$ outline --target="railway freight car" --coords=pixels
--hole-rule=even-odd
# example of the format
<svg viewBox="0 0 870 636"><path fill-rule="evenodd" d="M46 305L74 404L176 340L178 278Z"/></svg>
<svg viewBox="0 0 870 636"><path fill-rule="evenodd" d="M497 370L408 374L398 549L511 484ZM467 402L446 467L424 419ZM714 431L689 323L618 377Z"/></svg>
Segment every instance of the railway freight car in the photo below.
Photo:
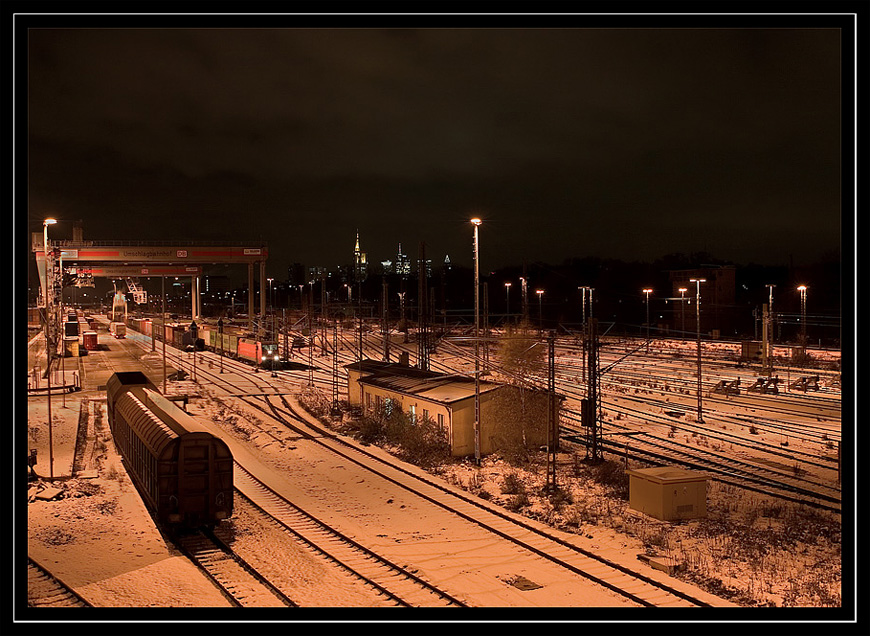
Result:
<svg viewBox="0 0 870 636"><path fill-rule="evenodd" d="M233 507L233 457L227 445L159 392L142 372L115 372L106 383L108 419L115 443L123 457L128 471L148 508L158 522L173 527L188 527L213 526L232 515Z"/></svg>

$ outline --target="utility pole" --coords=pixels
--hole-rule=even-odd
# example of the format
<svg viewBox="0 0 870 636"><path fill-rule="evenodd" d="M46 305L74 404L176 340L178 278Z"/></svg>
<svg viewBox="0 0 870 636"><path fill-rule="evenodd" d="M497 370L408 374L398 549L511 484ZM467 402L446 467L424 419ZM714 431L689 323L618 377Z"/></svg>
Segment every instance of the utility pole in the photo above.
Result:
<svg viewBox="0 0 870 636"><path fill-rule="evenodd" d="M314 337L313 312L314 302L314 294L313 289L314 281L312 280L309 287L308 308L308 334L309 340L308 345L308 351L309 355L308 360L308 385L312 388L314 384L313 379L313 359Z"/></svg>
<svg viewBox="0 0 870 636"><path fill-rule="evenodd" d="M481 461L480 436L480 342L479 284L479 226L482 220L475 218L470 220L474 226L474 285L475 325L474 341L475 345L474 357L475 361L475 403L474 426L474 440L475 460L478 466Z"/></svg>
<svg viewBox="0 0 870 636"><path fill-rule="evenodd" d="M360 362L362 361L364 356L363 347L363 328L362 305L362 280L360 279L358 286L358 358Z"/></svg>
<svg viewBox="0 0 870 636"><path fill-rule="evenodd" d="M554 345L555 341L554 332L550 331L548 337L548 418L547 451L547 462L546 491L551 492L556 491L556 455L558 448L558 419L556 411L555 372L555 352Z"/></svg>
<svg viewBox="0 0 870 636"><path fill-rule="evenodd" d="M773 293L776 286L775 284L765 284L769 291L768 306L768 310L769 314L768 318L769 322L768 331L768 335L770 339L770 347L772 352L774 337L774 331L773 329L774 325L773 302Z"/></svg>
<svg viewBox="0 0 870 636"><path fill-rule="evenodd" d="M418 327L417 331L418 349L418 368L425 370L429 370L429 348L428 317L428 307L427 296L428 286L426 276L425 251L425 242L420 242L418 255L418 312L417 319Z"/></svg>
<svg viewBox="0 0 870 636"><path fill-rule="evenodd" d="M762 373L766 372L769 378L772 374L772 350L769 341L771 326L769 307L766 303L762 307L763 314L762 325Z"/></svg>
<svg viewBox="0 0 870 636"><path fill-rule="evenodd" d="M707 281L705 279L690 279L690 282L696 283L696 323L697 345L697 423L703 423L702 408L702 389L701 366L701 349L700 326L700 284Z"/></svg>
<svg viewBox="0 0 870 636"><path fill-rule="evenodd" d="M586 350L588 371L587 396L581 403L581 421L586 430L586 461L590 463L598 463L604 459L600 445L600 440L602 436L602 424L599 417L600 403L599 345L596 319L590 317L585 326L584 349Z"/></svg>
<svg viewBox="0 0 870 636"><path fill-rule="evenodd" d="M166 331L165 327L166 309L165 278L165 276L161 276L161 290L162 302L161 325L162 354L163 368L163 393L166 394L167 390L167 376L166 353Z"/></svg>
<svg viewBox="0 0 870 636"><path fill-rule="evenodd" d="M484 323L484 338L483 342L484 350L484 369L486 372L489 368L489 348L488 344L489 336L489 324L488 301L488 284L485 280L482 284L483 288L483 301Z"/></svg>
<svg viewBox="0 0 870 636"><path fill-rule="evenodd" d="M321 306L319 318L321 326L322 343L321 350L321 356L327 356L326 324L326 320L325 322L327 303L326 280L326 275L325 271L321 271Z"/></svg>
<svg viewBox="0 0 870 636"><path fill-rule="evenodd" d="M520 279L521 283L521 298L522 318L523 322L528 322L529 315L528 314L528 280L526 274L526 266L524 261L523 268L523 275Z"/></svg>
<svg viewBox="0 0 870 636"><path fill-rule="evenodd" d="M383 346L383 362L390 362L390 339L388 313L388 283L385 276L382 280L382 324Z"/></svg>
<svg viewBox="0 0 870 636"><path fill-rule="evenodd" d="M337 316L333 315L333 345L332 368L332 415L334 416L340 413L338 393L338 378L339 374L338 369L338 358L337 354L338 340L338 325Z"/></svg>

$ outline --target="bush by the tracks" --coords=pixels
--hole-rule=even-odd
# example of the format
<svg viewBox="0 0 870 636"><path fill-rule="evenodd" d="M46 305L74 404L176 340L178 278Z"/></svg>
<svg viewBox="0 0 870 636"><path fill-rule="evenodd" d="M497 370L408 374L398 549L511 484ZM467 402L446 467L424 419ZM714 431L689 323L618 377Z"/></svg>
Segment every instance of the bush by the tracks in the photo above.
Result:
<svg viewBox="0 0 870 636"><path fill-rule="evenodd" d="M374 444L383 444L395 447L399 456L404 460L424 468L431 468L449 459L450 455L447 433L429 418L419 417L412 419L410 415L395 408L389 415L384 414L365 416L348 421L342 427L342 431L365 443Z"/></svg>

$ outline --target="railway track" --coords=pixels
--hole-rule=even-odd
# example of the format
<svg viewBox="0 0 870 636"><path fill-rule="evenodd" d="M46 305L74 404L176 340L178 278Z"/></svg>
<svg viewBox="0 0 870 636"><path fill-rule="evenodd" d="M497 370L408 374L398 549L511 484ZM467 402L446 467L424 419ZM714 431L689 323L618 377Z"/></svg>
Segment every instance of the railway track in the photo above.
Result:
<svg viewBox="0 0 870 636"><path fill-rule="evenodd" d="M314 428L317 432L313 439L349 461L451 513L528 551L644 606L707 606L708 603L662 582L600 556L503 510L496 506L445 486L440 482L425 475L385 461L376 455L331 434L297 412L282 396L278 396L284 404L279 410L286 410L289 416L306 427ZM288 425L298 429L300 425L284 420Z"/></svg>
<svg viewBox="0 0 870 636"><path fill-rule="evenodd" d="M658 463L672 463L710 472L721 481L772 496L840 513L840 489L814 480L803 479L793 467L774 468L775 460L784 458L826 469L836 468L810 459L792 451L788 454L779 449L710 428L681 421L677 422L655 414L616 404L612 401L601 401L607 411L630 415L648 423L670 427L678 424L682 428L689 428L724 443L741 445L750 450L773 456L773 460L744 461L735 459L685 445L680 445L665 437L646 432L636 435L643 438L648 447L644 452L638 450L630 456L637 460ZM581 398L581 394L557 375L557 391L570 397ZM561 425L560 434L572 436L576 442L586 435L577 427ZM627 451L623 445L606 442L602 445L612 453L624 456ZM565 416L579 422L579 413L566 409ZM620 398L646 403L647 399L621 395ZM609 432L629 430L610 423ZM458 354L471 355L456 346ZM658 400L659 406L675 406ZM740 425L747 426L745 419ZM717 418L723 414L715 413ZM797 434L792 430L789 435Z"/></svg>
<svg viewBox="0 0 870 636"><path fill-rule="evenodd" d="M818 468L831 469L835 467L801 457L801 453L792 450L786 455L781 449L735 436L714 429L697 426L678 421L680 427L699 431L706 437L717 440L723 444L733 444L772 455L774 459L751 462L715 456L708 451L684 445L680 447L667 437L644 433L648 448L643 454L637 454L635 459L657 463L673 463L708 471L723 482L757 491L768 495L839 512L839 493L837 489L814 481L810 482L800 477L801 469L795 470L794 466L777 469L776 465L786 458L793 462L809 463ZM674 426L675 422L665 417L607 403L608 410L638 417L645 421L663 426ZM324 386L332 386L332 368L317 368L320 374L329 377L314 378L315 382ZM354 354L339 353L343 363L355 360L357 343L345 340L343 345ZM625 455L624 446L612 444L610 449L613 454ZM560 428L565 435L576 435L578 431L569 425ZM469 354L459 346L455 346L460 356ZM564 392L570 396L576 391L563 386ZM444 371L456 371L433 361L433 366L444 366ZM568 410L567 415L575 418L579 415ZM406 350L413 354L410 348L396 346L400 350ZM768 474L767 478L759 478L757 473ZM248 404L257 407L251 399L245 399ZM276 415L274 408L270 403L271 415ZM236 362L244 368L251 369L243 363ZM365 346L372 348L371 342L366 341ZM644 402L639 397L634 400Z"/></svg>
<svg viewBox="0 0 870 636"><path fill-rule="evenodd" d="M357 465L379 479L384 480L546 561L595 583L641 606L710 606L709 602L697 597L675 585L600 556L498 507L451 488L423 473L406 469L335 436L333 432L312 421L290 404L281 390L268 391L272 381L267 374L260 374L258 382L257 399L264 402L259 408L262 413L277 419L293 433L325 447L340 457ZM200 369L200 375L206 374L217 383L232 388L231 383L215 374Z"/></svg>
<svg viewBox="0 0 870 636"><path fill-rule="evenodd" d="M659 438L647 435L635 435L629 451L626 445L604 439L598 442L604 449L617 456L627 456L631 459L658 464L675 464L711 473L717 481L754 491L762 494L837 513L841 513L841 499L838 491L822 484L811 484L817 487L801 486L783 480L781 471L773 471L771 467L732 459L721 455L703 454L691 448L683 450L673 444L662 444ZM566 428L572 442L585 445L582 440L583 432L579 429ZM778 478L764 477L764 473L773 473Z"/></svg>
<svg viewBox="0 0 870 636"><path fill-rule="evenodd" d="M75 591L45 568L29 557L28 560L27 607L91 607L91 604Z"/></svg>
<svg viewBox="0 0 870 636"><path fill-rule="evenodd" d="M273 585L261 574L238 555L225 543L208 530L203 530L175 537L176 542L186 556L194 562L236 607L291 607L297 605Z"/></svg>
<svg viewBox="0 0 870 636"><path fill-rule="evenodd" d="M443 606L464 607L465 603L418 576L408 568L399 565L365 547L345 534L327 524L310 513L303 510L270 488L242 466L236 462L236 487L253 506L280 527L353 575L397 606L412 607L436 607Z"/></svg>

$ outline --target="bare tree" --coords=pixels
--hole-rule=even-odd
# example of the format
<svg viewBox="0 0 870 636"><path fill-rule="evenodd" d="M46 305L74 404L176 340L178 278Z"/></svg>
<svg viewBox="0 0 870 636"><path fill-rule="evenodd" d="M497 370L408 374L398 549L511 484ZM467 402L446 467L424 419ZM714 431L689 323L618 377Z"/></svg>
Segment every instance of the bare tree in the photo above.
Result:
<svg viewBox="0 0 870 636"><path fill-rule="evenodd" d="M546 347L530 329L528 324L524 323L515 328L509 327L498 343L498 350L504 382L508 385L493 396L490 408L490 416L493 420L493 444L510 462L527 462L532 450L547 442L548 397L545 391L534 387L546 371Z"/></svg>

